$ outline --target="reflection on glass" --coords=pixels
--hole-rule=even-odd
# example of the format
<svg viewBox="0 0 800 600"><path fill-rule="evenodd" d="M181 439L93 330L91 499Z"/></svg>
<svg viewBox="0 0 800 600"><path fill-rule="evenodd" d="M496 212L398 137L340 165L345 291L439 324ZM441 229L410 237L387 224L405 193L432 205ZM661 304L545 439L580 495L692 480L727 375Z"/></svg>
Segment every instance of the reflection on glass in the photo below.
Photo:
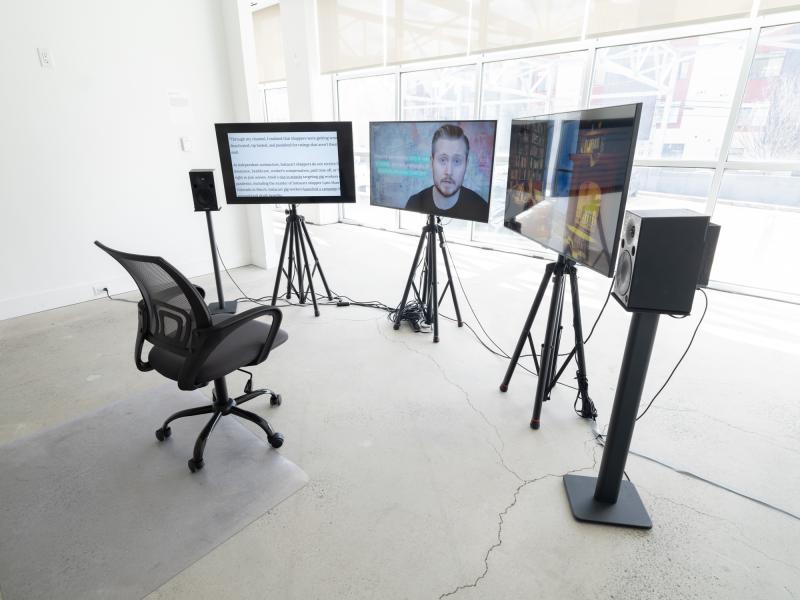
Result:
<svg viewBox="0 0 800 600"><path fill-rule="evenodd" d="M713 178L713 169L657 167L634 167L629 186L627 209L648 209L683 208L704 213Z"/></svg>
<svg viewBox="0 0 800 600"><path fill-rule="evenodd" d="M356 203L343 205L343 217L369 226L394 229L397 227L397 213L393 210L374 208L369 206L370 189L369 152L369 122L396 119L396 78L392 75L384 75L341 80L337 83L339 114L340 120L353 122L355 174L357 192Z"/></svg>
<svg viewBox="0 0 800 600"><path fill-rule="evenodd" d="M749 73L748 80L730 147L728 160L768 160L785 161L800 160L800 69L800 24L765 28L760 34L758 46Z"/></svg>
<svg viewBox="0 0 800 600"><path fill-rule="evenodd" d="M353 125L354 151L369 153L369 122L374 121L381 121L394 120L396 116L396 79L394 75L385 75L339 80L337 85L339 109L339 119L343 121L351 121Z"/></svg>
<svg viewBox="0 0 800 600"><path fill-rule="evenodd" d="M476 88L476 65L464 66L403 73L401 77L401 120L440 120L473 119Z"/></svg>
<svg viewBox="0 0 800 600"><path fill-rule="evenodd" d="M732 203L752 205L772 205L777 208L790 208L796 210L800 209L800 172L730 171L725 171L719 195L718 203Z"/></svg>
<svg viewBox="0 0 800 600"><path fill-rule="evenodd" d="M800 270L794 268L798 233L800 229L800 172L725 171L712 220L722 227L714 259L712 280L800 296Z"/></svg>
<svg viewBox="0 0 800 600"><path fill-rule="evenodd" d="M582 51L540 57L493 62L484 64L481 106L481 117L498 119L495 171L490 204L490 219L488 224L475 224L475 239L526 248L533 247L529 242L507 230L503 225L506 192L507 156L512 119L574 109L579 107L585 63L588 58L588 52Z"/></svg>
<svg viewBox="0 0 800 600"><path fill-rule="evenodd" d="M636 151L636 158L674 158L716 160L719 155L743 58L747 31L728 33L598 49L590 100L590 107L640 101L644 104Z"/></svg>
<svg viewBox="0 0 800 600"><path fill-rule="evenodd" d="M550 115L533 119L513 120L512 125L505 216L505 226L574 261L585 265L609 277L613 269L622 214L624 207L641 104L635 104Z"/></svg>
<svg viewBox="0 0 800 600"><path fill-rule="evenodd" d="M498 120L497 148L499 153L506 153L508 149L511 119L571 110L579 108L585 63L588 57L588 51L488 63L484 66L482 88L481 117Z"/></svg>
<svg viewBox="0 0 800 600"><path fill-rule="evenodd" d="M264 96L266 111L266 120L269 122L286 122L290 121L288 95L288 89L285 87L280 88L264 89Z"/></svg>

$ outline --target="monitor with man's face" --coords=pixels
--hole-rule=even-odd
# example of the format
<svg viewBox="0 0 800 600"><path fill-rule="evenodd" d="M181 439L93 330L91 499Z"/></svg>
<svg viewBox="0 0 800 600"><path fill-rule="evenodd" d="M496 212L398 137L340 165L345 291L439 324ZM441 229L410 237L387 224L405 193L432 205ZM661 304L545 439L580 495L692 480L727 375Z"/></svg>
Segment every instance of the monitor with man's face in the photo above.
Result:
<svg viewBox="0 0 800 600"><path fill-rule="evenodd" d="M446 122L425 121L421 122L379 122L370 124L370 204L480 222L488 222L496 121L456 121Z"/></svg>

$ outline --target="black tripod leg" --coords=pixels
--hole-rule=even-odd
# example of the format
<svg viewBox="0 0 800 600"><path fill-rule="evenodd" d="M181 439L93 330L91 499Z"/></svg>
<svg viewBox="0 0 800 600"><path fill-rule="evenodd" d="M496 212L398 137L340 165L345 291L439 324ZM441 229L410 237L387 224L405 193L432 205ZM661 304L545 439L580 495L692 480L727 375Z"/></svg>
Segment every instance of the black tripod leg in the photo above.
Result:
<svg viewBox="0 0 800 600"><path fill-rule="evenodd" d="M426 233L424 230L420 237L418 245L412 264L409 276L403 294L401 302L398 307L393 328L398 331L402 317L402 315L405 307L409 292L411 288L417 265L422 249L424 243L426 239Z"/></svg>
<svg viewBox="0 0 800 600"><path fill-rule="evenodd" d="M549 263L546 267L538 290L534 301L527 317L505 375L500 387L500 391L506 392L512 376L517 364L526 340L530 337L530 330L548 284L549 280L553 273L555 263ZM536 353L531 339L531 347L538 373L541 375L541 370L536 360Z"/></svg>
<svg viewBox="0 0 800 600"><path fill-rule="evenodd" d="M300 219L299 216L294 225L293 239L295 246L295 264L297 272L298 282L298 296L300 304L304 304L306 301L306 292L303 281L303 263L301 262L300 241Z"/></svg>
<svg viewBox="0 0 800 600"><path fill-rule="evenodd" d="M445 292L448 285L449 285L456 314L458 327L462 327L463 323L452 278L448 257L448 253L446 248L441 227L440 225L437 229L439 241L447 276L447 283L445 287ZM444 297L444 293L443 291L442 297Z"/></svg>
<svg viewBox="0 0 800 600"><path fill-rule="evenodd" d="M313 277L311 269L309 267L304 239L298 234L299 243L302 253L304 267L308 275L308 282L314 310L315 316L318 317L320 313L318 308L316 296L313 284Z"/></svg>
<svg viewBox="0 0 800 600"><path fill-rule="evenodd" d="M430 310L432 314L433 328L434 335L433 340L437 344L439 340L438 329L438 304L437 281L437 269L435 229L432 228L429 233L430 265L429 264L431 289L428 298L430 305Z"/></svg>
<svg viewBox="0 0 800 600"><path fill-rule="evenodd" d="M529 344L531 351L531 355L533 359L537 375L539 374L540 368L532 336L529 330L527 336Z"/></svg>
<svg viewBox="0 0 800 600"><path fill-rule="evenodd" d="M287 282L287 286L286 297L288 301L291 298L292 282L294 274L294 246L295 248L294 239L295 234L294 219L297 218L290 215L290 219L292 219L289 225L289 253L286 272Z"/></svg>
<svg viewBox="0 0 800 600"><path fill-rule="evenodd" d="M431 320L431 314L429 305L430 285L430 242L429 235L426 230L425 236L426 238L425 257L423 262L422 285L422 304L424 308L426 322Z"/></svg>
<svg viewBox="0 0 800 600"><path fill-rule="evenodd" d="M590 398L588 388L587 370L585 360L584 345L582 329L582 324L576 268L572 266L569 271L572 300L573 316L573 324L575 339L575 349L577 365L578 369L576 374L579 390L579 394L582 400L581 415L584 418L596 418L597 413L593 403Z"/></svg>
<svg viewBox="0 0 800 600"><path fill-rule="evenodd" d="M596 419L597 411L588 393L588 382L582 330L582 323L580 307L576 268L573 264L568 271L570 281L573 315L573 326L575 338L575 345L556 374L551 380L548 392L554 387L574 356L576 359L577 367L576 378L578 385L578 394L582 402L580 414L584 418Z"/></svg>
<svg viewBox="0 0 800 600"><path fill-rule="evenodd" d="M316 270L319 272L321 278L329 300L332 301L333 297L330 290L323 272L322 267L317 256L306 226L305 221L301 219L301 226L309 249L313 257ZM313 277L313 272L310 272L309 278Z"/></svg>
<svg viewBox="0 0 800 600"><path fill-rule="evenodd" d="M541 367L538 379L533 412L530 424L532 429L539 429L542 404L547 396L550 381L553 373L557 351L558 341L561 324L561 309L563 305L563 298L564 284L563 280L565 259L560 255L555 266L555 275L553 281L553 287L546 331L546 335L542 350L541 361Z"/></svg>
<svg viewBox="0 0 800 600"><path fill-rule="evenodd" d="M287 217L286 225L284 233L276 278L273 291L272 303L273 307L276 303L283 267L283 263L285 256L286 249L289 236L290 224L289 217Z"/></svg>

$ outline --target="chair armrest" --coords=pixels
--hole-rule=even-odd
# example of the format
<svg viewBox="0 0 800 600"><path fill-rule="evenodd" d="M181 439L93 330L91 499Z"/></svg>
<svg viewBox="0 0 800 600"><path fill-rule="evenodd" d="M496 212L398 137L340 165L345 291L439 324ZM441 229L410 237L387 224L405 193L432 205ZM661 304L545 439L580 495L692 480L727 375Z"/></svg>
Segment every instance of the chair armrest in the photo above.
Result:
<svg viewBox="0 0 800 600"><path fill-rule="evenodd" d="M282 313L279 308L268 306L258 306L230 318L209 328L197 329L194 333L192 345L193 349L189 359L185 361L183 369L179 377L179 389L194 389L197 374L209 356L227 336L243 325L255 319L268 315L272 317L272 322L265 341L255 362L259 363L267 358L280 327L282 320Z"/></svg>
<svg viewBox="0 0 800 600"><path fill-rule="evenodd" d="M138 305L138 330L135 344L134 359L138 370L146 372L154 369L148 362L142 360L141 357L143 346L149 327L149 317L147 308L143 300L139 300Z"/></svg>

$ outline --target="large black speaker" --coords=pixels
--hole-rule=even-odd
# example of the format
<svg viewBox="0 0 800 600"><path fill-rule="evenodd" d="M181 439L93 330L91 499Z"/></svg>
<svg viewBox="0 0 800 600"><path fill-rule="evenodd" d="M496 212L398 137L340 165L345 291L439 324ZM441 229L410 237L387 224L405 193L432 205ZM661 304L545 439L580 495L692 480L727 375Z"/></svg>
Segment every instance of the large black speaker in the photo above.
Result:
<svg viewBox="0 0 800 600"><path fill-rule="evenodd" d="M684 209L663 209L659 210L627 210L623 224L620 249L614 281L613 296L626 310L634 312L653 312L669 314L690 314L704 252L709 217Z"/></svg>
<svg viewBox="0 0 800 600"><path fill-rule="evenodd" d="M214 181L213 171L205 169L192 169L189 173L190 181L194 203L195 211L216 211L220 210L218 205Z"/></svg>

